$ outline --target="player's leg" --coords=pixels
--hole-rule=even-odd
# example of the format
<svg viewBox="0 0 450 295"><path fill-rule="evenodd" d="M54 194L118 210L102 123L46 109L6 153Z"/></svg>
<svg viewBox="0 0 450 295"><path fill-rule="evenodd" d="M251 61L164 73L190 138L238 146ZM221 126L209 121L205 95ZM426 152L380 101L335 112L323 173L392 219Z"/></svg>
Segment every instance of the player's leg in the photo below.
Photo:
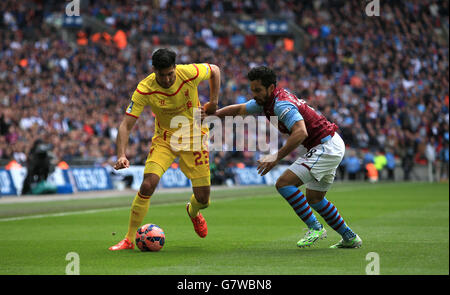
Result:
<svg viewBox="0 0 450 295"><path fill-rule="evenodd" d="M323 227L318 221L312 211L304 195L298 187L302 185L303 181L295 174L288 168L278 179L276 183L276 188L277 190L289 204L293 209L297 215L308 227L318 230Z"/></svg>
<svg viewBox="0 0 450 295"><path fill-rule="evenodd" d="M325 197L326 192L325 189L328 190L328 188L321 186L320 183L309 183L306 191L306 195L311 207L320 214L330 227L337 232L342 236L342 240L336 244L331 247L336 248L356 248L361 247L362 241L358 235L352 231L350 227L346 223L339 212L335 205L331 202Z"/></svg>
<svg viewBox="0 0 450 295"><path fill-rule="evenodd" d="M164 171L158 164L154 163L154 169L155 173L150 173L144 174L144 178L139 191L136 195L132 203L130 211L129 224L128 231L126 236L130 241L134 241L136 233L148 211L150 204L150 199L154 192L159 182L161 173L164 173Z"/></svg>
<svg viewBox="0 0 450 295"><path fill-rule="evenodd" d="M196 217L201 209L204 209L208 207L210 203L210 186L206 184L208 183L206 178L203 178L203 179L205 183L198 184L200 183L197 182L201 179L196 179L192 181L193 183L193 194L192 194L190 199L189 214L191 217Z"/></svg>
<svg viewBox="0 0 450 295"><path fill-rule="evenodd" d="M338 233L342 236L342 241L348 244L356 243L352 248L361 246L361 241L359 237L352 230L347 224L342 217L335 205L331 202L325 198L325 196L330 185L325 184L325 185L318 182L313 183L309 183L306 189L306 197L310 205L316 212L320 214L327 224Z"/></svg>
<svg viewBox="0 0 450 295"><path fill-rule="evenodd" d="M303 193L297 188L300 186L306 181L308 181L308 177L303 177L301 178L291 170L292 166L284 172L277 181L276 186L278 192L282 195L302 221L307 225L308 229L304 237L296 243L300 247L310 246L320 239L326 238L327 234L325 229L317 219L310 207Z"/></svg>
<svg viewBox="0 0 450 295"><path fill-rule="evenodd" d="M200 151L184 151L180 153L180 168L185 175L192 181L193 193L190 198L190 200L186 206L188 215L193 223L195 232L202 238L206 236L208 231L206 221L200 211L208 207L210 202L210 179L209 158L209 154L206 146Z"/></svg>
<svg viewBox="0 0 450 295"><path fill-rule="evenodd" d="M172 163L176 156L171 152L170 148L157 138L152 141L152 146L145 165L144 172L144 178L139 190L131 204L128 230L124 240L123 240L116 245L109 248L111 250L133 249L136 231L142 223L148 211L150 204L150 199L154 192L158 184L160 179L164 173Z"/></svg>
<svg viewBox="0 0 450 295"><path fill-rule="evenodd" d="M345 145L337 133L331 139L320 144L310 149L302 156L297 159L289 168L290 171L302 181L308 188L311 183L316 183L322 179L329 181L329 178L334 179L335 172L345 152ZM322 233L320 237L326 237L326 232L322 225L317 221L315 221L316 227L308 226L310 230L307 233L304 238L297 242L298 247L308 246L311 244L311 240L318 231ZM307 193L305 197L305 202L310 210L310 204ZM320 192L328 190L317 190ZM316 197L320 197L320 194ZM315 214L311 214L312 217ZM318 228L320 225L320 231Z"/></svg>
<svg viewBox="0 0 450 295"><path fill-rule="evenodd" d="M186 207L187 208L187 212L193 223L195 232L202 238L206 237L208 231L207 224L205 219L199 210L205 209L209 206L210 202L210 186L206 184L210 183L210 177L204 177L197 179L192 179L193 187L193 194L192 194L189 202Z"/></svg>
<svg viewBox="0 0 450 295"><path fill-rule="evenodd" d="M134 244L136 232L139 227L142 223L148 211L150 204L150 199L154 192L164 171L159 164L152 162L152 164L148 166L149 173L144 174L144 178L139 190L133 200L130 210L128 229L125 239L120 242L116 245L109 248L111 250L134 249Z"/></svg>
<svg viewBox="0 0 450 295"><path fill-rule="evenodd" d="M345 152L345 146L343 141L337 132L330 140L320 145L316 150L320 153L320 157L311 165L306 165L314 179L306 184L306 196L311 207L324 218L328 225L342 236L342 243L340 242L334 246L341 246L354 248L361 246L362 240L348 227L335 205L328 200L325 196L334 181L336 170L340 163Z"/></svg>

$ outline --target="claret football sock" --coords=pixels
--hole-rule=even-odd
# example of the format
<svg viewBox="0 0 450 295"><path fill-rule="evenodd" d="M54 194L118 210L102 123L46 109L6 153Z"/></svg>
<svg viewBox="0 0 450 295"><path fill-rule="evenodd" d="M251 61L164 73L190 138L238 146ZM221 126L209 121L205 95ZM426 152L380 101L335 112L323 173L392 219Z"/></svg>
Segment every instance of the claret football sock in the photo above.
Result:
<svg viewBox="0 0 450 295"><path fill-rule="evenodd" d="M295 212L310 229L319 230L323 227L322 226L313 213L304 195L297 187L293 186L286 186L278 189L278 191L286 200Z"/></svg>
<svg viewBox="0 0 450 295"><path fill-rule="evenodd" d="M136 232L139 227L142 223L145 216L149 208L150 202L150 196L143 196L138 192L133 201L130 212L129 226L128 231L126 236L130 241L134 243Z"/></svg>
<svg viewBox="0 0 450 295"><path fill-rule="evenodd" d="M349 240L353 239L356 235L346 224L335 206L325 198L323 200L315 204L311 204L311 207L315 209L324 219L331 228L332 228L342 236L344 240Z"/></svg>
<svg viewBox="0 0 450 295"><path fill-rule="evenodd" d="M200 209L203 209L208 207L210 203L209 199L208 202L209 203L203 204L199 202L198 202L194 195L195 194L192 194L190 199L189 214L192 218L196 217Z"/></svg>

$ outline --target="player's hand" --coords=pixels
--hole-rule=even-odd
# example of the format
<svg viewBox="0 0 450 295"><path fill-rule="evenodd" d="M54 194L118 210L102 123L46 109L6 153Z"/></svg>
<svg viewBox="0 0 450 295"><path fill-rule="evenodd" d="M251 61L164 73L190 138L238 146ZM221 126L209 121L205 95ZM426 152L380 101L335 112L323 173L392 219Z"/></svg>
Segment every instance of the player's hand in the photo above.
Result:
<svg viewBox="0 0 450 295"><path fill-rule="evenodd" d="M259 174L262 176L263 176L269 172L269 171L277 165L279 161L277 158L277 154L272 154L264 156L262 158L257 161L258 165L257 167L258 173Z"/></svg>
<svg viewBox="0 0 450 295"><path fill-rule="evenodd" d="M205 110L206 115L212 115L216 112L218 105L217 107L217 103L208 102L203 106L204 112Z"/></svg>
<svg viewBox="0 0 450 295"><path fill-rule="evenodd" d="M129 168L129 160L124 156L118 158L114 166L114 169L118 170L126 168Z"/></svg>

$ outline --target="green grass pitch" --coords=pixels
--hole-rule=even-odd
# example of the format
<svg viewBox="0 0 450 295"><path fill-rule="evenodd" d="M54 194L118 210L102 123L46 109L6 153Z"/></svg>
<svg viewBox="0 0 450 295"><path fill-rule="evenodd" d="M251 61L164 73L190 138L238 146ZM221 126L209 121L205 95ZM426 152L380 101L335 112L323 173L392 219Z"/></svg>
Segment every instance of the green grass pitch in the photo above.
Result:
<svg viewBox="0 0 450 295"><path fill-rule="evenodd" d="M347 223L364 241L361 249L328 249L341 237L327 225L328 237L310 248L301 249L296 247L296 243L304 234L304 225L273 187L241 188L230 190L213 189L211 206L202 212L208 222L209 234L205 239L198 238L186 214L185 205L191 193L156 193L152 198L152 202L144 223L155 223L164 229L166 236L166 244L160 252L141 252L137 249L124 251L109 251L108 247L119 241L126 233L130 206L133 196L92 199L82 198L74 200L5 204L0 201L0 275L64 275L68 264L66 256L70 251L79 254L80 275L139 274L152 275L318 275L364 275L369 261L365 258L371 251L379 255L379 270L382 275L408 275L449 274L449 192L448 183L380 183L376 184L360 183L336 183L327 195L328 199L334 203Z"/></svg>

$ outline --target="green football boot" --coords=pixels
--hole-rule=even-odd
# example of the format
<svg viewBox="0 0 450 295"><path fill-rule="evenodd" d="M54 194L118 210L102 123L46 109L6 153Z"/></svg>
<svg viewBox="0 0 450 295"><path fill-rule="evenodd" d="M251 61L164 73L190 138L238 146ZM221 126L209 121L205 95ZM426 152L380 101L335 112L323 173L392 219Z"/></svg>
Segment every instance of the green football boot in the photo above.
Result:
<svg viewBox="0 0 450 295"><path fill-rule="evenodd" d="M342 239L336 244L335 244L329 247L331 248L360 248L362 244L362 240L357 234L353 239L349 241L345 241Z"/></svg>
<svg viewBox="0 0 450 295"><path fill-rule="evenodd" d="M327 237L327 233L324 227L323 226L320 230L308 229L308 230L303 238L297 242L297 246L301 248L306 247L308 247L314 244L317 240L326 238Z"/></svg>

